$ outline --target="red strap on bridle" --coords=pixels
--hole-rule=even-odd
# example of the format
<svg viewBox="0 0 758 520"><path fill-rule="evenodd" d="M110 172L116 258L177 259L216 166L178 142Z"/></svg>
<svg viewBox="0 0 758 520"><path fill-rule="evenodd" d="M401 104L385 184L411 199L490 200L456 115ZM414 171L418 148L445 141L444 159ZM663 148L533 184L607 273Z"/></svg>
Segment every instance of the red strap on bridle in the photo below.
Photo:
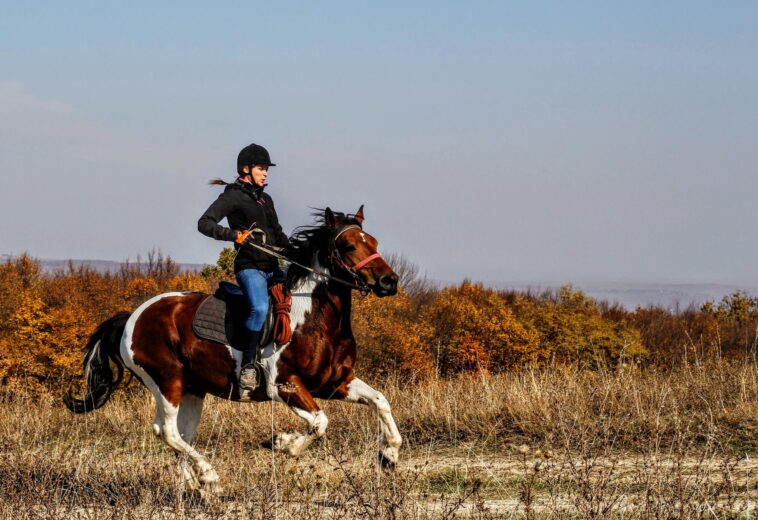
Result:
<svg viewBox="0 0 758 520"><path fill-rule="evenodd" d="M381 256L378 252L369 256L357 264L351 267L350 269L354 271L356 271L360 269L373 260L379 258L381 258Z"/></svg>

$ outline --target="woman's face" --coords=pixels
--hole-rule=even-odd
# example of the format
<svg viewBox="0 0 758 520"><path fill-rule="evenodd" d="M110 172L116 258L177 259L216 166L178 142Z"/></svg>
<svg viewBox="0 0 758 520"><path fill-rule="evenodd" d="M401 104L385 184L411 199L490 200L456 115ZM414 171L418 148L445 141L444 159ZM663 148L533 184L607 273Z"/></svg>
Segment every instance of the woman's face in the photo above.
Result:
<svg viewBox="0 0 758 520"><path fill-rule="evenodd" d="M252 184L259 187L263 187L267 178L268 174L268 165L255 165L251 168L247 167L248 166L243 167L243 173L250 175Z"/></svg>

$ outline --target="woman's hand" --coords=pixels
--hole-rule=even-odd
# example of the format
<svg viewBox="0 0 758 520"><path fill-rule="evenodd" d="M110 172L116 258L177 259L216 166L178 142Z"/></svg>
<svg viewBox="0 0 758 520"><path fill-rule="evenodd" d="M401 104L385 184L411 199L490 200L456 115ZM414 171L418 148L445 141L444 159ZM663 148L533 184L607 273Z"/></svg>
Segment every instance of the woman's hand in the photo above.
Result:
<svg viewBox="0 0 758 520"><path fill-rule="evenodd" d="M248 236L250 235L250 231L248 230L244 230L246 231L238 231L235 239L234 242L240 245L244 245L244 244L247 240Z"/></svg>

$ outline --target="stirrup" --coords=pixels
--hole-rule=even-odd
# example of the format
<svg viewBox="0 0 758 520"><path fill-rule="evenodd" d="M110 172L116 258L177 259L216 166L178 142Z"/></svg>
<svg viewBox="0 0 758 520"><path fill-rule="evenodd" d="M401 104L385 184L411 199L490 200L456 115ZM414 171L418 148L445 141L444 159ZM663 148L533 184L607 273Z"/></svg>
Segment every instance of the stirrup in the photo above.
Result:
<svg viewBox="0 0 758 520"><path fill-rule="evenodd" d="M260 385L260 378L258 364L254 361L241 368L239 379L239 385L240 391L255 391Z"/></svg>

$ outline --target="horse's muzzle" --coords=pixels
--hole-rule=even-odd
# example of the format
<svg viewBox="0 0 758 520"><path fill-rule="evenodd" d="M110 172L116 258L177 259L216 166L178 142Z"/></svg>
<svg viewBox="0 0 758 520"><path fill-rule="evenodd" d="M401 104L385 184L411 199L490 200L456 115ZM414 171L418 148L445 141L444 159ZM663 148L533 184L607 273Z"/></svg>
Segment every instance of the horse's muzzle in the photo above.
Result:
<svg viewBox="0 0 758 520"><path fill-rule="evenodd" d="M378 296L389 296L397 294L398 275L394 274L385 275L381 276L376 286L375 287L375 291Z"/></svg>

